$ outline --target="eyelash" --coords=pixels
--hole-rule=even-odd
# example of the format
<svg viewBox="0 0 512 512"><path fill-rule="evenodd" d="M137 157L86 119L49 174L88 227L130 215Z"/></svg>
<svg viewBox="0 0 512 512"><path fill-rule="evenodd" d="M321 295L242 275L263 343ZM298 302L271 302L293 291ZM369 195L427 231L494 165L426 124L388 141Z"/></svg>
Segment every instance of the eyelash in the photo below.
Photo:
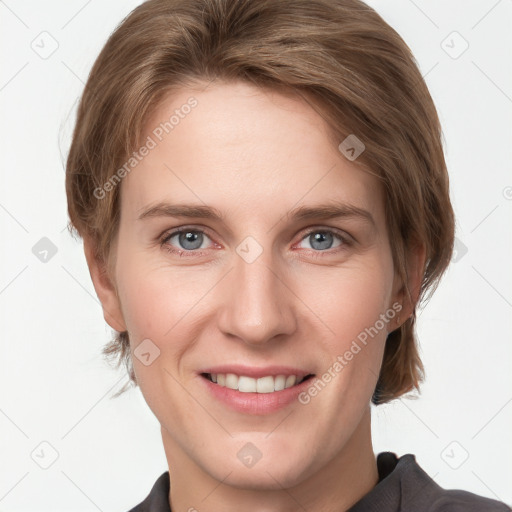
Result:
<svg viewBox="0 0 512 512"><path fill-rule="evenodd" d="M178 250L166 243L176 235L185 232L201 233L209 237L206 231L196 228L184 226L184 227L177 228L170 232L165 233L160 239L160 246L172 254L187 257L202 256L205 254L200 250L186 250L184 249ZM331 228L312 228L304 234L300 241L302 241L313 233L323 233L332 234L342 242L341 245L333 250L329 249L325 250L317 250L311 249L314 258L320 258L325 257L321 253L335 254L353 245L353 243L348 236L341 235L338 231Z"/></svg>

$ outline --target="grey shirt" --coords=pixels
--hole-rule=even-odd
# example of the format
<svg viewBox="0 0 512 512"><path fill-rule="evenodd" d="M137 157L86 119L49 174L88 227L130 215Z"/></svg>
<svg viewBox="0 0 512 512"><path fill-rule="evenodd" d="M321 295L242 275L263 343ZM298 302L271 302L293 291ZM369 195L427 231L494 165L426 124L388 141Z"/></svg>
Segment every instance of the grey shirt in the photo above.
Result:
<svg viewBox="0 0 512 512"><path fill-rule="evenodd" d="M348 512L510 512L512 509L503 503L462 490L445 490L437 484L425 473L417 463L414 455L410 454L398 458L393 452L382 452L377 457L377 464L379 475L379 482L373 489L350 508ZM168 470L158 478L147 497L139 504L128 512L171 512L168 499L170 486Z"/></svg>

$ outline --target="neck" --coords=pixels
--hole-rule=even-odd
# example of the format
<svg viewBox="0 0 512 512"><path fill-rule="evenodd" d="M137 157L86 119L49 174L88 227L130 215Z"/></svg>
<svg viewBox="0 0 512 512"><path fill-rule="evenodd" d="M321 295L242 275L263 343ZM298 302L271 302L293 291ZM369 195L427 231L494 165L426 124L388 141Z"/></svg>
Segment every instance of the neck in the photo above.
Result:
<svg viewBox="0 0 512 512"><path fill-rule="evenodd" d="M233 512L241 510L259 512L294 512L299 509L311 512L341 512L347 510L369 492L378 483L378 472L371 439L370 407L369 406L360 423L352 436L343 448L328 464L294 486L277 490L259 490L238 488L216 480L192 460L171 437L162 426L162 437L169 469L171 488L168 496L172 512L182 512L199 510L203 512Z"/></svg>

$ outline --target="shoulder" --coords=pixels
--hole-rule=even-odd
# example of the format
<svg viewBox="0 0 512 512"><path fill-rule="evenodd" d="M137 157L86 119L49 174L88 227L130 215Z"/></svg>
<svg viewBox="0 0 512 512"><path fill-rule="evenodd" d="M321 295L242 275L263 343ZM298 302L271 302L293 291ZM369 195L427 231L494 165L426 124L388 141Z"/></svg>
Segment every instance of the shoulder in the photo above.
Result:
<svg viewBox="0 0 512 512"><path fill-rule="evenodd" d="M427 512L510 512L512 509L502 502L488 498L463 490L445 489L438 485L416 462L414 455L408 454L398 459L397 468L401 474L402 492L402 500L409 503L411 510L418 509Z"/></svg>
<svg viewBox="0 0 512 512"><path fill-rule="evenodd" d="M420 467L414 455L408 454L398 458L393 452L381 452L376 459L379 473L379 482L373 489L351 508L349 512L511 512L510 508L502 502L484 497L462 490L449 490L443 488Z"/></svg>
<svg viewBox="0 0 512 512"><path fill-rule="evenodd" d="M512 509L503 503L492 499L487 498L462 490L449 490L441 489L437 497L436 496L427 512L510 512Z"/></svg>

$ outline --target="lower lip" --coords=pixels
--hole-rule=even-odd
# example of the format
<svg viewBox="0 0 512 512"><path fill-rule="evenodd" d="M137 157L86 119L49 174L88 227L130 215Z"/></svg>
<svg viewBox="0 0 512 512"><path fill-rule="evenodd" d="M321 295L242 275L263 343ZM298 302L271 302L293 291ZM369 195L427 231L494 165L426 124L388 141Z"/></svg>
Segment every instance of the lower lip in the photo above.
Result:
<svg viewBox="0 0 512 512"><path fill-rule="evenodd" d="M242 392L225 387L212 382L205 377L201 376L210 393L217 399L235 411L248 414L259 415L269 414L284 408L296 400L298 395L308 387L311 383L312 378L305 380L299 384L283 390L269 393Z"/></svg>

